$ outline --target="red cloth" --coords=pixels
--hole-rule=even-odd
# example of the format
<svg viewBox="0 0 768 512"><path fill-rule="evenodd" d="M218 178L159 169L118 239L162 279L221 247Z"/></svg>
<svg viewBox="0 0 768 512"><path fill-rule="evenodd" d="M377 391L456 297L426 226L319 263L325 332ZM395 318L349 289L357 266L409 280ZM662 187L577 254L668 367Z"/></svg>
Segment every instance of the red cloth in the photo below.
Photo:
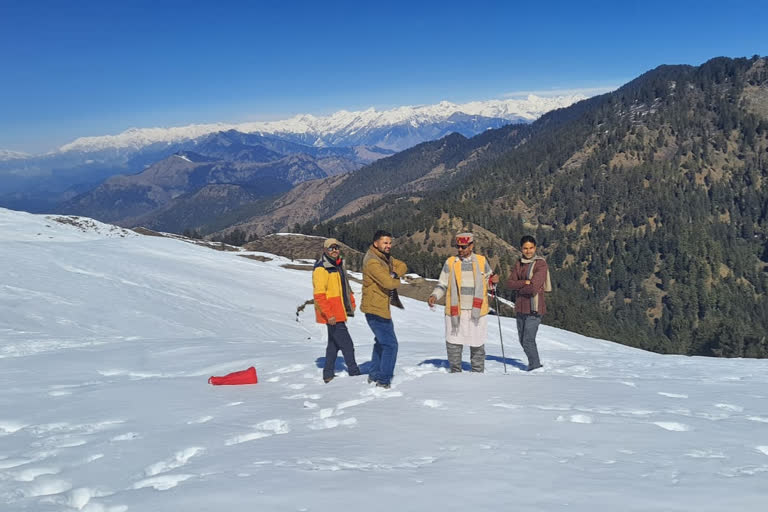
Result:
<svg viewBox="0 0 768 512"><path fill-rule="evenodd" d="M214 385L233 385L252 384L256 384L258 380L255 368L253 366L245 370L234 372L221 377L213 376L208 379L208 383Z"/></svg>

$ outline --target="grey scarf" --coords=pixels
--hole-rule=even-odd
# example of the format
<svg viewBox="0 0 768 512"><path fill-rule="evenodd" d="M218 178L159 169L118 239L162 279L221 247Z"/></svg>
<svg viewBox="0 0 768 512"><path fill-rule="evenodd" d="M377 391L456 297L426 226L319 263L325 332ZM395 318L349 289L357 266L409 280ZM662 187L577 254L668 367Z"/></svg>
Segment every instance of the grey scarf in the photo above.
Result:
<svg viewBox="0 0 768 512"><path fill-rule="evenodd" d="M544 258L539 256L534 256L534 259L528 259L521 257L520 261L524 264L530 264L527 274L526 279L530 281L532 279L535 262L538 260L544 260ZM532 296L531 301L531 312L535 313L539 311L538 310L539 300L538 293ZM547 268L547 273L544 286L544 291L551 291L551 282L549 270Z"/></svg>
<svg viewBox="0 0 768 512"><path fill-rule="evenodd" d="M474 252L470 257L472 265L474 280L473 305L471 315L473 320L478 321L481 315L481 310L484 299L484 290L483 275L482 271L479 267L479 262ZM459 307L460 301L460 293L458 285L459 276L456 275L455 268L456 261L461 259L457 257L453 262L451 267L454 278L450 280L450 291L451 299L450 310L451 326L454 333L458 330L460 322L460 311ZM458 271L461 272L461 267Z"/></svg>

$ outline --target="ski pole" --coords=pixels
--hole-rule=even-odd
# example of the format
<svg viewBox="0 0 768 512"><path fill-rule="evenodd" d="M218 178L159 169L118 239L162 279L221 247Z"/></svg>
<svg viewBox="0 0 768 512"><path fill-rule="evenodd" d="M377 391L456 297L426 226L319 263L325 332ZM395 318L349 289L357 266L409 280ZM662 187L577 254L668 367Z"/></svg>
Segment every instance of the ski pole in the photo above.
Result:
<svg viewBox="0 0 768 512"><path fill-rule="evenodd" d="M504 350L503 341L502 330L500 318L500 312L498 296L496 292L496 288L495 284L492 288L492 293L495 298L497 318L498 319L499 329L500 342L501 346L503 363L504 367L504 373L507 374L506 361Z"/></svg>

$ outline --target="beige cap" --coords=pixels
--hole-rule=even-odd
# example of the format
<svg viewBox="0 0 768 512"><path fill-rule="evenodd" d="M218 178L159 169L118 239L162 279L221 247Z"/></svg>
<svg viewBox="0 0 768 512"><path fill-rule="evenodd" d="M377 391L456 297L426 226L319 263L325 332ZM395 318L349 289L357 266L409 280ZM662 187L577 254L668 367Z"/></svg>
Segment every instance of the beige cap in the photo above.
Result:
<svg viewBox="0 0 768 512"><path fill-rule="evenodd" d="M337 239L333 238L328 238L330 239L326 239L323 245L324 248L326 249L333 245L338 245L340 246L341 244Z"/></svg>

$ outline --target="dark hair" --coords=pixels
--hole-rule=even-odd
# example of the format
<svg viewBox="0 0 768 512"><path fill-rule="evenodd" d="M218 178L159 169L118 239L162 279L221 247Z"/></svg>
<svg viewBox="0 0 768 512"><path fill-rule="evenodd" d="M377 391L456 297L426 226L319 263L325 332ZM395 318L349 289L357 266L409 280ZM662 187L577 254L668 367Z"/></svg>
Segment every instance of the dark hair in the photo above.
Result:
<svg viewBox="0 0 768 512"><path fill-rule="evenodd" d="M373 238L373 242L375 242L381 238L384 237L388 237L392 238L392 234L390 232L383 230L377 230L374 235Z"/></svg>
<svg viewBox="0 0 768 512"><path fill-rule="evenodd" d="M537 243L534 237L529 235L526 235L521 238L520 243L520 247L522 247L525 243L529 242L533 243L534 246L537 246Z"/></svg>

